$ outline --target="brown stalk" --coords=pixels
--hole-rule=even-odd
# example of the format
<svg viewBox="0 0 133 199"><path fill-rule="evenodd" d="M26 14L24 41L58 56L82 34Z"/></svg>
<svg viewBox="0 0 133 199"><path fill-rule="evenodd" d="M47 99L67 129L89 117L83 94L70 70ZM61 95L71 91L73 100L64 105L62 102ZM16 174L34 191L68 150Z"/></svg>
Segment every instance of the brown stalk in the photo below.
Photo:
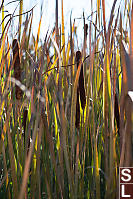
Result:
<svg viewBox="0 0 133 199"><path fill-rule="evenodd" d="M122 35L120 39L121 56L122 74L122 87L120 105L120 147L121 153L120 162L120 166L131 166L132 164L132 155L131 157L132 151L132 147L131 143L132 137L131 133L132 131L132 118L131 120L132 112L132 104L131 100L128 95L128 91L131 90L132 90L132 67L131 60L132 62L132 52L129 56L127 53L122 42ZM121 33L122 31L122 21L121 19L120 29L121 27Z"/></svg>

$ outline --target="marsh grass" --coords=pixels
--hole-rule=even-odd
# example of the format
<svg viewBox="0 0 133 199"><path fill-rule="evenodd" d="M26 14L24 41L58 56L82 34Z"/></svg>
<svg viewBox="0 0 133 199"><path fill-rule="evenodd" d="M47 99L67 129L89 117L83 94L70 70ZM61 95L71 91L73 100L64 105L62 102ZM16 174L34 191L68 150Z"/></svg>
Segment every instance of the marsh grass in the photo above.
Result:
<svg viewBox="0 0 133 199"><path fill-rule="evenodd" d="M116 4L117 0L114 1L108 25L105 19L105 0L97 1L97 11L91 14L91 20L87 21L83 12L83 27L84 25L83 45L80 50L76 49L76 43L78 39L77 27L70 17L70 35L67 42L65 39L63 4L63 0L61 2L61 9L62 17L61 28L59 28L58 17L58 1L56 1L55 16L55 26L52 32L47 32L44 42L40 40L40 33L42 18L41 14L36 37L32 35L32 31L33 9L25 13L26 19L23 27L22 17L23 13L23 1L21 0L19 12L19 30L16 38L11 38L13 45L9 42L8 34L14 16L5 24L3 12L4 10L4 0L0 6L0 11L2 14L2 34L0 40L0 173L0 198L13 198L17 199L38 198L67 198L85 198L98 199L109 198L113 199L118 198L118 184L119 166L133 166L132 155L133 109L133 103L128 93L133 91L132 43L133 13L132 6L129 0L123 3L125 7L124 16L121 15L121 4L117 9ZM128 44L130 50L129 55L124 47L125 43ZM123 21L126 21L126 25L123 25Z"/></svg>

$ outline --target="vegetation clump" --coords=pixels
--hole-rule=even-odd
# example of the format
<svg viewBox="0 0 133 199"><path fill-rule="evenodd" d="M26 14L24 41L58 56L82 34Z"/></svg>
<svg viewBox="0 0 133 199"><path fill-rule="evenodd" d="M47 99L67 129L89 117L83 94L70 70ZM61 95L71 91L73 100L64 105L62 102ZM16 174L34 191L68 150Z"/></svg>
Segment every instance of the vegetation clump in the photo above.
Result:
<svg viewBox="0 0 133 199"><path fill-rule="evenodd" d="M117 199L119 192L118 188L119 172L119 166L133 166L133 156L132 152L133 136L133 101L132 97L133 87L133 68L131 63L133 62L133 5L130 0L124 1L122 6L121 5L116 6L117 0L114 0L108 24L106 20L105 0L97 1L96 11L91 13L89 17L83 15L80 20L83 20L83 45L79 46L78 28L76 25L76 18L73 22L70 15L70 33L66 42L64 22L63 0L61 0L61 23L59 26L58 17L58 0L56 0L55 26L51 32L48 30L43 42L40 37L41 25L43 16L41 15L36 36L34 35L33 16L34 8L26 12L23 11L23 0L19 1L19 15L12 14L4 16L4 0L3 0L0 6L0 13L2 13L2 21L0 25L2 30L0 41L0 198L13 198L17 199L38 198L58 198L82 198L101 199L106 198ZM19 17L19 30L14 36L10 36L11 24L15 17ZM125 50L129 47L129 53ZM124 15L121 14L124 8Z"/></svg>

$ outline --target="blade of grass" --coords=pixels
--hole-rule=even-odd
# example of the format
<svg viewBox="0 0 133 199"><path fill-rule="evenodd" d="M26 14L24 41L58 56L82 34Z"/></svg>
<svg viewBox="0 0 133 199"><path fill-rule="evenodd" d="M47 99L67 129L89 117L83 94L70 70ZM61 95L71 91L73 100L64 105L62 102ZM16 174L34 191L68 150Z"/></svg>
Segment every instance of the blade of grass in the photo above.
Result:
<svg viewBox="0 0 133 199"><path fill-rule="evenodd" d="M20 0L20 4L19 13L19 35L18 39L20 42L21 32L22 20L23 6L23 0Z"/></svg>
<svg viewBox="0 0 133 199"><path fill-rule="evenodd" d="M9 154L10 159L11 169L11 174L13 185L13 190L15 199L16 198L18 198L18 188L17 175L15 165L15 158L13 146L11 135L11 133L9 129L10 129L9 126L7 127L8 139ZM10 105L9 111L11 111L12 105ZM8 122L8 117L7 120Z"/></svg>
<svg viewBox="0 0 133 199"><path fill-rule="evenodd" d="M42 19L42 14L39 22L39 24L38 28L37 37L35 43L35 56L37 56L38 43L39 41L40 31Z"/></svg>
<svg viewBox="0 0 133 199"><path fill-rule="evenodd" d="M23 199L25 191L26 191L27 181L28 183L29 172L30 166L32 155L34 148L36 137L37 130L39 122L39 112L37 115L37 119L35 123L35 126L32 139L32 143L29 150L28 156L26 158L25 162L25 166L23 176L22 183L19 195L19 197L17 198L22 199Z"/></svg>

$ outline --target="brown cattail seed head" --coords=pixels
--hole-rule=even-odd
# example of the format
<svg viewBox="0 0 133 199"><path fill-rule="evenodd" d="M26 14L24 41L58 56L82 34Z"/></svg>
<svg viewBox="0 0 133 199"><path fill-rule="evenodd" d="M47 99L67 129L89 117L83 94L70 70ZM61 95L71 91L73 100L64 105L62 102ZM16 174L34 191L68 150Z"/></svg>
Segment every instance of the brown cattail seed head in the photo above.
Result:
<svg viewBox="0 0 133 199"><path fill-rule="evenodd" d="M28 110L26 109L24 109L23 116L23 123L22 123L24 131L24 147L25 145L25 137L26 127L26 123L28 114Z"/></svg>
<svg viewBox="0 0 133 199"><path fill-rule="evenodd" d="M86 101L85 91L84 84L84 78L83 69L83 65L82 63L81 68L79 79L79 86L80 96L81 106L83 110L85 109Z"/></svg>
<svg viewBox="0 0 133 199"><path fill-rule="evenodd" d="M86 98L85 94L84 81L83 67L83 63L81 66L81 69L79 79L79 84L78 84L80 96L81 105L82 109L84 109L86 104ZM76 56L77 68L78 68L80 62L82 57L81 54L81 52L79 51L76 52Z"/></svg>
<svg viewBox="0 0 133 199"><path fill-rule="evenodd" d="M79 95L80 95L81 106L83 110L85 108L86 102L85 92L84 83L83 67L83 63L81 66L81 70L80 72L78 85L77 90L77 95L76 110L76 118L75 125L77 129L79 129L80 121L80 110ZM76 58L75 58L77 65L77 69L81 61L82 55L81 57L81 52L79 51L76 52Z"/></svg>
<svg viewBox="0 0 133 199"><path fill-rule="evenodd" d="M19 48L19 44L17 40L18 39L14 39L12 44L13 52L13 56L14 70L14 75L15 79L21 81L21 74L20 59ZM15 91L16 99L19 100L22 98L22 91L19 86L15 85Z"/></svg>
<svg viewBox="0 0 133 199"><path fill-rule="evenodd" d="M26 108L23 113L23 124L24 132L25 134L26 127L26 123L28 114L28 110Z"/></svg>
<svg viewBox="0 0 133 199"><path fill-rule="evenodd" d="M88 32L88 24L85 24L85 35L87 38Z"/></svg>
<svg viewBox="0 0 133 199"><path fill-rule="evenodd" d="M81 53L82 52L78 51L76 53L76 57L77 69L81 60Z"/></svg>
<svg viewBox="0 0 133 199"><path fill-rule="evenodd" d="M80 110L79 97L79 89L77 89L77 96L76 109L76 118L75 125L77 129L79 129L80 123Z"/></svg>
<svg viewBox="0 0 133 199"><path fill-rule="evenodd" d="M16 53L18 54L16 56L19 56L19 44L17 39L14 39L12 45L13 52L13 56L15 56Z"/></svg>
<svg viewBox="0 0 133 199"><path fill-rule="evenodd" d="M118 131L118 135L119 133L120 125L120 121L119 108L117 95L115 93L115 100L114 111L114 115L116 120Z"/></svg>

